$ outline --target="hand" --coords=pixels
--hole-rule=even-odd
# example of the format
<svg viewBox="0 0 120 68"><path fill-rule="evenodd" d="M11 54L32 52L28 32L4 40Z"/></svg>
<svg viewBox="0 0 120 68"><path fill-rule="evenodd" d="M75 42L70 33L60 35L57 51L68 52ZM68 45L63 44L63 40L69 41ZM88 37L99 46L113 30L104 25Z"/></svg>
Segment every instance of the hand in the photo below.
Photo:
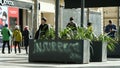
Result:
<svg viewBox="0 0 120 68"><path fill-rule="evenodd" d="M112 29L110 29L110 32L112 32Z"/></svg>
<svg viewBox="0 0 120 68"><path fill-rule="evenodd" d="M112 31L117 31L114 29L112 29Z"/></svg>

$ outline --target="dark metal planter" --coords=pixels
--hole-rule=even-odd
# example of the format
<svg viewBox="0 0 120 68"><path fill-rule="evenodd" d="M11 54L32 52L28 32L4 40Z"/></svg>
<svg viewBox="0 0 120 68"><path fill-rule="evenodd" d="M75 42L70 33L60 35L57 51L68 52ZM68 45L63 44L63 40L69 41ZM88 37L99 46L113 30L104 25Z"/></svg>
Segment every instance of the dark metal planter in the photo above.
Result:
<svg viewBox="0 0 120 68"><path fill-rule="evenodd" d="M90 51L90 61L93 62L100 62L107 61L107 50L106 46L107 48L107 43L99 41L92 41Z"/></svg>
<svg viewBox="0 0 120 68"><path fill-rule="evenodd" d="M114 51L109 51L111 50L107 49L107 57L110 58L120 58L120 40L119 42L115 44L115 48Z"/></svg>
<svg viewBox="0 0 120 68"><path fill-rule="evenodd" d="M50 62L55 63L89 63L89 41L85 40L35 40L37 41L33 40L30 40L29 51L29 62L48 62L52 63Z"/></svg>

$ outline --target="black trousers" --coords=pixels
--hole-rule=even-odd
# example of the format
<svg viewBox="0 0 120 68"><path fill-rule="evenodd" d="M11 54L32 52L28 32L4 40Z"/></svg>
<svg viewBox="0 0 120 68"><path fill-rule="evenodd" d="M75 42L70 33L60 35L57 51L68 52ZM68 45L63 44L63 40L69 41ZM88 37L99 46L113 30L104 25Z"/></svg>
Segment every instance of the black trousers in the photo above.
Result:
<svg viewBox="0 0 120 68"><path fill-rule="evenodd" d="M8 47L8 53L10 53L10 48L9 41L3 41L2 53L6 53L4 51L6 43Z"/></svg>
<svg viewBox="0 0 120 68"><path fill-rule="evenodd" d="M29 39L24 39L24 44L26 52L27 54L28 52L28 51Z"/></svg>
<svg viewBox="0 0 120 68"><path fill-rule="evenodd" d="M19 53L21 53L20 44L20 42L16 41L14 41L14 43L15 53L17 53L16 47L18 44L18 49Z"/></svg>

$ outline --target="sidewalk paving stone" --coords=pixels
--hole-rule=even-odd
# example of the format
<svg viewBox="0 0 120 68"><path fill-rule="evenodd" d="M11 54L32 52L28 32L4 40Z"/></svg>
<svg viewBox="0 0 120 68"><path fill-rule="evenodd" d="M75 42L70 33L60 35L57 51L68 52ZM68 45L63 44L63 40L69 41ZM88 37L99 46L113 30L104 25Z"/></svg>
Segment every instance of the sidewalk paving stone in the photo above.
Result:
<svg viewBox="0 0 120 68"><path fill-rule="evenodd" d="M24 51L26 50L22 49L22 53L18 54L20 53L15 54L13 51L11 54L7 54L7 50L6 49L6 54L2 54L0 51L0 68L120 68L120 58L109 58L107 62L91 62L88 64L60 64L56 63L58 64L52 63L29 63L28 59L28 55L24 53L26 52ZM1 48L0 50L1 52Z"/></svg>

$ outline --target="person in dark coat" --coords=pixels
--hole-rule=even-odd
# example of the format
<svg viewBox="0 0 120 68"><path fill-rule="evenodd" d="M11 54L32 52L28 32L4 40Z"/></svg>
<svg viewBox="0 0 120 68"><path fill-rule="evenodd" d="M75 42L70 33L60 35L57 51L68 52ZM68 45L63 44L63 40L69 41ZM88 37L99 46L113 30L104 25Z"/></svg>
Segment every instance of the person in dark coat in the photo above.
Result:
<svg viewBox="0 0 120 68"><path fill-rule="evenodd" d="M35 39L40 39L44 37L45 37L46 34L49 29L48 26L48 24L46 24L47 20L46 18L42 18L41 21L41 23L38 30L37 31L35 35Z"/></svg>
<svg viewBox="0 0 120 68"><path fill-rule="evenodd" d="M29 31L28 26L25 26L23 33L24 44L26 52L26 54L28 54L28 50L29 42Z"/></svg>
<svg viewBox="0 0 120 68"><path fill-rule="evenodd" d="M66 26L67 27L71 28L74 32L75 31L77 30L77 27L74 21L74 18L72 17L70 17L70 20Z"/></svg>
<svg viewBox="0 0 120 68"><path fill-rule="evenodd" d="M115 38L115 34L117 30L116 31L116 26L113 24L111 20L109 20L109 24L105 27L105 33L107 33L109 37L110 36L111 38Z"/></svg>

